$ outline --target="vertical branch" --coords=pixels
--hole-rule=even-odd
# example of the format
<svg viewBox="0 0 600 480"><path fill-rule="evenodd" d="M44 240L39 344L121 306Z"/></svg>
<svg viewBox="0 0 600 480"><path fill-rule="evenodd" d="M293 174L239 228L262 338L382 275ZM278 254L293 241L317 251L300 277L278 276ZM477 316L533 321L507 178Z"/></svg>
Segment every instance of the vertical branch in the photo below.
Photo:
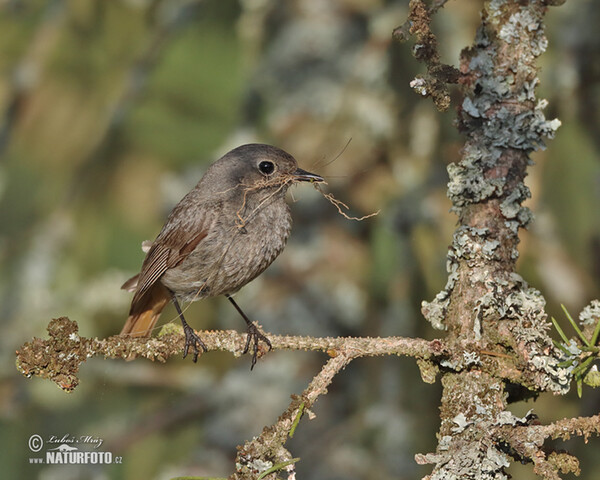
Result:
<svg viewBox="0 0 600 480"><path fill-rule="evenodd" d="M464 344L472 343L485 348L493 348L497 343L504 347L500 353L517 352L524 361L543 349L553 351L551 342L544 332L547 327L543 298L538 291L529 287L515 271L519 228L527 226L533 217L530 210L521 203L531 195L524 183L531 152L544 146L545 138L552 137L560 124L559 120L547 121L543 113L546 100L536 101L534 90L538 82L536 60L547 45L542 22L547 6L540 0L523 3L516 0L488 1L473 46L463 51L461 58L462 83L465 97L458 114L459 130L466 136L461 161L448 167L449 176L448 193L459 222L448 257L448 285L433 301L423 305L423 314L435 327L449 330L449 337ZM563 391L565 386L562 380L551 381L533 376L525 380L541 390ZM549 356L539 369L549 374L557 364Z"/></svg>
<svg viewBox="0 0 600 480"><path fill-rule="evenodd" d="M544 1L491 0L486 2L474 44L462 52L460 68L464 99L458 113L458 129L467 137L460 162L449 166L448 193L459 221L448 256L448 283L432 302L423 304L423 314L436 328L448 329L448 340L457 352L469 350L462 356L456 355L449 367L458 373L445 375L441 411L440 441L436 454L417 457L419 463L436 463L432 478L483 478L506 478L503 470L509 463L509 458L497 445L491 432L502 425L516 425L529 419L517 419L505 409L507 401L503 378L518 379L523 391L563 393L568 390L569 375L559 367L559 356L545 332L547 328L544 298L515 272L519 229L529 224L533 214L521 203L531 195L524 183L531 152L544 146L545 139L552 137L560 124L558 120L546 121L543 112L546 102L535 98L535 88L538 83L536 60L545 50L547 43L542 22L547 9ZM482 373L489 370L489 366L496 367L496 374Z"/></svg>

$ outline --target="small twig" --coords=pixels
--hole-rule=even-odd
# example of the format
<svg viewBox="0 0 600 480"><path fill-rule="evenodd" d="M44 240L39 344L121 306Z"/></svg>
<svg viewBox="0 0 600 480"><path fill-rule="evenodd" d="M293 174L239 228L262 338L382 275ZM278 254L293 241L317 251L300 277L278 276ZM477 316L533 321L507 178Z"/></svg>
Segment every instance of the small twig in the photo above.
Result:
<svg viewBox="0 0 600 480"><path fill-rule="evenodd" d="M352 349L345 349L344 351L329 359L318 374L312 380L301 396L293 396L289 407L279 418L275 424L264 428L261 434L257 437L238 448L238 454L236 459L237 471L231 476L229 480L239 480L247 478L257 460L274 463L291 462L291 454L283 447L297 425L304 412L309 410L320 396L325 394L334 377L354 359L360 356L359 352Z"/></svg>
<svg viewBox="0 0 600 480"><path fill-rule="evenodd" d="M547 425L531 425L519 426L507 425L502 427L497 433L497 438L508 443L523 459L532 461L535 465L534 471L547 479L559 479L558 471L578 473L579 467L577 459L568 454L554 452L547 456L544 446L544 442L549 439L569 440L574 435L583 437L585 444L591 435L600 435L600 414L595 416L564 419Z"/></svg>
<svg viewBox="0 0 600 480"><path fill-rule="evenodd" d="M439 111L445 111L449 108L451 99L447 85L459 83L461 72L456 68L441 62L436 37L431 29L431 18L448 0L436 0L429 8L423 0L410 0L409 5L409 14L407 22L394 30L393 37L400 41L406 41L412 36L417 40L413 49L413 54L418 61L424 62L427 68L427 74L417 76L411 83L411 87L420 94L427 97L431 97Z"/></svg>

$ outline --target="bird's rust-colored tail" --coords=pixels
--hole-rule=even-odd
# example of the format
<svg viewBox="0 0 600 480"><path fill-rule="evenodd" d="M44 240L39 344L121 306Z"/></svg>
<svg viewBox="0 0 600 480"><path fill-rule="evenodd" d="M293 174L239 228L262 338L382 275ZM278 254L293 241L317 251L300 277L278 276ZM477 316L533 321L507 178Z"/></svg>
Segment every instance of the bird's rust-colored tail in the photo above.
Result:
<svg viewBox="0 0 600 480"><path fill-rule="evenodd" d="M137 301L132 302L129 316L120 334L136 337L149 337L162 311L170 300L170 296L168 291L161 283L157 282ZM129 281L124 285L124 289L128 285Z"/></svg>

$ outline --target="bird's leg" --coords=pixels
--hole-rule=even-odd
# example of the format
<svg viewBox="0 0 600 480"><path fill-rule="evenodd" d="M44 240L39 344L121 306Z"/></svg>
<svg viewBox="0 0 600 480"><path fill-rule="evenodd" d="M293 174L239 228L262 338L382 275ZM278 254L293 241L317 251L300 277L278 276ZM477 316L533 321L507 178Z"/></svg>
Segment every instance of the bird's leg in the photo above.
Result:
<svg viewBox="0 0 600 480"><path fill-rule="evenodd" d="M272 349L272 345L270 341L259 329L254 322L251 321L241 309L230 295L226 295L226 296L247 324L247 337L245 347L242 354L248 353L251 341L252 341L253 345L252 355L251 370L253 369L257 361L258 349L258 344L261 340L268 346L270 351Z"/></svg>
<svg viewBox="0 0 600 480"><path fill-rule="evenodd" d="M193 362L196 364L199 353L199 348L200 346L205 353L208 349L199 336L195 333L194 329L189 326L184 317L181 309L174 293L171 291L171 299L182 323L183 328L185 336L185 345L183 355L184 359L187 355L190 347L193 347L194 351Z"/></svg>

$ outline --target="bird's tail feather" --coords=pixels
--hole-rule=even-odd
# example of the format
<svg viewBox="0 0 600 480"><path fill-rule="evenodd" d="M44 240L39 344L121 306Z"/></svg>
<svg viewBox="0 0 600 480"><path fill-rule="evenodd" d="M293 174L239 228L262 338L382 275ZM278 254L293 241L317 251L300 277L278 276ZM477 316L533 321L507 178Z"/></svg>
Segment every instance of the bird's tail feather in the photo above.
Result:
<svg viewBox="0 0 600 480"><path fill-rule="evenodd" d="M162 311L170 300L170 296L166 288L161 283L155 283L146 294L142 296L138 302L132 304L129 316L120 334L136 337L149 337Z"/></svg>

